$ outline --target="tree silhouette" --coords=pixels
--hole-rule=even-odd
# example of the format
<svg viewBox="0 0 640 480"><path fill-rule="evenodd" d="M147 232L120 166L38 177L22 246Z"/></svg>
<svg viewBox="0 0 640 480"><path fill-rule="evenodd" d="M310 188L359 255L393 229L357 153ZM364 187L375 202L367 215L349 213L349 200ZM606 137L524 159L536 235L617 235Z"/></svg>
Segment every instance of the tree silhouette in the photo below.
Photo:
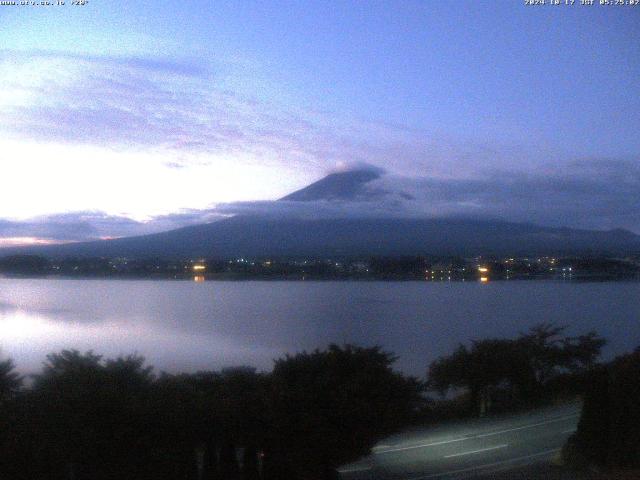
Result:
<svg viewBox="0 0 640 480"><path fill-rule="evenodd" d="M155 374L142 357L135 355L106 359L92 352L66 350L48 355L40 373L34 376L32 385L24 389L11 361L0 362L1 407L0 418L0 478L56 480L167 480L171 479L226 480L323 480L336 477L335 468L367 453L376 442L412 423L425 406L424 385L414 378L405 376L393 370L394 356L378 347L368 348L330 345L327 349L288 355L275 361L272 373L260 373L248 367L183 374ZM604 341L593 332L577 337L562 337L562 330L546 323L515 339L487 339L460 346L450 355L434 361L429 368L429 387L444 392L451 387L467 389L475 412L489 410L501 397L516 401L537 397L536 392L562 373L582 372L594 366Z"/></svg>
<svg viewBox="0 0 640 480"><path fill-rule="evenodd" d="M237 367L222 370L219 379L219 390L216 405L220 427L225 433L225 446L242 447L244 454L243 462L244 468L244 476L247 480L258 476L257 454L261 447L265 443L267 434L269 428L267 424L268 415L267 410L268 380L265 375L258 374L254 368L248 367ZM231 467L231 471L223 472L227 478L234 473L234 461L225 463Z"/></svg>
<svg viewBox="0 0 640 480"><path fill-rule="evenodd" d="M584 403L576 434L571 437L565 449L565 455L575 461L579 459L584 461L610 467L640 468L640 384L640 346L632 353L620 356L612 361L589 372L589 380L584 399ZM579 456L574 455L577 449Z"/></svg>
<svg viewBox="0 0 640 480"><path fill-rule="evenodd" d="M429 387L443 394L450 388L455 387L468 389L470 400L470 408L481 415L485 414L491 407L495 393L499 389L505 390L514 396L527 390L530 379L527 360L518 343L512 340L498 339L490 339L481 341L473 341L470 350L461 344L451 356L439 358L430 365L428 374L429 382Z"/></svg>
<svg viewBox="0 0 640 480"><path fill-rule="evenodd" d="M471 411L482 415L490 409L496 393L506 394L505 401L512 406L524 403L540 402L549 392L549 385L559 389L559 384L552 383L564 374L570 373L576 378L594 366L605 341L594 332L576 337L562 337L565 327L559 327L549 323L542 323L531 328L527 333L522 333L517 339L490 339L479 341L473 341L470 349L461 344L450 356L443 356L431 363L428 372L428 386L444 395L450 388L463 388L468 391Z"/></svg>
<svg viewBox="0 0 640 480"><path fill-rule="evenodd" d="M530 328L527 333L522 333L518 341L521 347L528 357L533 374L538 385L543 385L556 374L558 370L566 365L568 359L563 349L563 337L560 335L565 331L566 327L556 326L551 323L541 323Z"/></svg>
<svg viewBox="0 0 640 480"><path fill-rule="evenodd" d="M326 351L305 352L277 360L272 373L273 391L271 403L272 421L277 435L272 449L286 456L292 467L301 478L328 478L337 466L353 460L366 453L378 440L407 425L424 400L421 394L422 386L416 379L404 376L392 370L391 366L396 358L378 347L370 348L330 345Z"/></svg>
<svg viewBox="0 0 640 480"><path fill-rule="evenodd" d="M162 421L158 424L158 437L182 449L173 455L194 458L203 478L235 479L240 477L239 453L243 452L243 467L242 478L248 480L258 475L257 455L265 441L268 415L266 403L268 378L249 367L238 367L217 372L198 372L194 374L163 375L158 379L153 397L154 407Z"/></svg>
<svg viewBox="0 0 640 480"><path fill-rule="evenodd" d="M37 438L32 440L32 450L46 452L46 456L29 461L29 468L38 470L31 472L33 477L52 478L65 471L63 478L127 479L132 478L142 478L147 464L146 458L154 440L148 436L151 417L146 407L153 378L150 367L144 366L144 359L135 355L106 361L92 352L81 353L75 350L65 350L48 356L41 373L34 377L33 387L28 401L30 413L25 420L37 433Z"/></svg>
<svg viewBox="0 0 640 480"><path fill-rule="evenodd" d="M579 372L592 369L595 365L603 346L606 344L606 340L593 331L577 337L567 338L563 339L563 352L565 359L565 366L573 372Z"/></svg>
<svg viewBox="0 0 640 480"><path fill-rule="evenodd" d="M13 397L18 392L22 385L23 379L15 370L15 365L12 360L9 358L4 360L0 361L0 406L5 401Z"/></svg>

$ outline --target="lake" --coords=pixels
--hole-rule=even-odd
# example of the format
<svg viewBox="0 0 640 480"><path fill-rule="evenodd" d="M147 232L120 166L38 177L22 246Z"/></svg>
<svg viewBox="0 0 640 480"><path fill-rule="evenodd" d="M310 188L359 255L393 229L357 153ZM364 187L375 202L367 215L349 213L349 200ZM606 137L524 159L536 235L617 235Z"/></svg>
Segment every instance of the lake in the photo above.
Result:
<svg viewBox="0 0 640 480"><path fill-rule="evenodd" d="M570 335L595 330L609 341L604 351L605 359L640 346L640 282L613 282L591 283L545 281L506 281L483 284L472 282L373 282L215 281L198 283L186 281L45 279L19 279L1 278L0 283L0 356L12 356L21 372L37 372L46 354L65 348L90 349L109 357L136 352L143 355L158 369L172 372L219 368L237 365L249 365L269 371L273 360L285 354L345 342L366 346L380 345L399 356L396 366L407 373L424 376L430 361L451 351L460 343L476 338L514 336L537 323L548 321L567 326Z"/></svg>

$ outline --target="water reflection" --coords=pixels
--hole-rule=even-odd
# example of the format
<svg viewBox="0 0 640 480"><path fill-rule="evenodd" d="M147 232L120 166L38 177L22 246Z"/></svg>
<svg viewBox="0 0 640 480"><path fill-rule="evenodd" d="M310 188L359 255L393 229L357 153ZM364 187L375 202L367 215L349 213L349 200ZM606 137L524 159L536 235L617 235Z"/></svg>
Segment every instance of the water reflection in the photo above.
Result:
<svg viewBox="0 0 640 480"><path fill-rule="evenodd" d="M270 370L273 358L304 349L324 348L330 342L350 342L365 346L379 345L399 355L398 367L411 374L423 376L430 361L453 350L459 343L482 337L513 337L535 324L548 321L568 326L571 334L595 330L610 341L604 353L612 354L631 350L640 344L637 322L640 317L640 283L596 283L586 284L547 281L491 282L492 288L487 288L479 282L283 282L276 281L222 282L82 280L0 279L0 347L4 353L13 356L21 369L38 369L46 354L64 348L91 349L108 356L138 352L159 368L173 371L205 369L244 364Z"/></svg>
<svg viewBox="0 0 640 480"><path fill-rule="evenodd" d="M261 366L266 369L279 352L254 345L243 344L235 339L221 335L210 336L167 328L152 322L110 319L97 322L63 322L43 314L21 310L15 307L0 310L0 345L2 356L12 356L21 372L32 372L39 369L47 354L67 348L74 348L82 351L91 350L109 357L137 353L146 357L160 370L174 371L211 369L213 365L226 366L248 364Z"/></svg>

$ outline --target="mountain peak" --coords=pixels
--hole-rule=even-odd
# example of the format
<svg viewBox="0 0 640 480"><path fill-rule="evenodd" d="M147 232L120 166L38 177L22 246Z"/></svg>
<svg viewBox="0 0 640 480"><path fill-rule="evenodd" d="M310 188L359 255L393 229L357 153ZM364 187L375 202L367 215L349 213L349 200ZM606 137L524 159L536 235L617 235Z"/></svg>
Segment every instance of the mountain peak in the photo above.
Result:
<svg viewBox="0 0 640 480"><path fill-rule="evenodd" d="M368 183L381 177L383 171L370 167L368 168L362 168L348 171L332 173L318 181L304 188L290 194L280 199L284 201L307 201L330 200L354 200L367 195L364 186Z"/></svg>

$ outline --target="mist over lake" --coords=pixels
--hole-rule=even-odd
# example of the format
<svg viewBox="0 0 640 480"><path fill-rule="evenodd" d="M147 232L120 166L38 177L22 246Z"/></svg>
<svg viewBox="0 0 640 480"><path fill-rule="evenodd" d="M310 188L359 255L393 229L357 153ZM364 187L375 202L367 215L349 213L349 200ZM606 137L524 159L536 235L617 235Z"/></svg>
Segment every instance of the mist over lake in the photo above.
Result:
<svg viewBox="0 0 640 480"><path fill-rule="evenodd" d="M109 357L136 352L145 356L158 370L189 371L244 365L270 370L273 359L288 353L325 347L330 343L353 343L363 346L381 345L399 356L396 366L407 373L423 376L430 361L441 355L449 353L461 342L488 337L511 337L539 322L554 322L568 327L567 334L581 334L593 329L609 341L603 352L606 359L640 346L640 282L613 282L591 283L544 281L510 281L481 284L473 282L432 283L428 282L303 282L282 281L210 282L199 283L184 281L22 279L0 279L0 347L2 356L12 356L21 372L37 371L48 353L65 348L90 349Z"/></svg>

